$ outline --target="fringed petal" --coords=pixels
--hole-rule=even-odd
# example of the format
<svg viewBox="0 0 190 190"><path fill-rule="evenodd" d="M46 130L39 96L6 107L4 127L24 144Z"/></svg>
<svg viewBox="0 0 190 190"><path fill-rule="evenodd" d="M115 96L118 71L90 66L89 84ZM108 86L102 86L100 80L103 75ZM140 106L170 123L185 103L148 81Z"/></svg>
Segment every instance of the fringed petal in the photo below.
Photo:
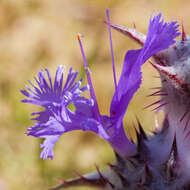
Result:
<svg viewBox="0 0 190 190"><path fill-rule="evenodd" d="M141 66L152 56L162 50L166 49L175 42L174 38L180 34L178 31L178 25L173 21L169 23L162 21L160 22L161 17L161 13L150 20L147 37L144 46L139 50L131 50L126 53L125 57L121 76L118 84L118 88L114 95L111 103L110 112L111 117L116 123L119 122L118 126L121 126L121 122L125 113L129 103L133 96L140 86L142 77L141 70Z"/></svg>

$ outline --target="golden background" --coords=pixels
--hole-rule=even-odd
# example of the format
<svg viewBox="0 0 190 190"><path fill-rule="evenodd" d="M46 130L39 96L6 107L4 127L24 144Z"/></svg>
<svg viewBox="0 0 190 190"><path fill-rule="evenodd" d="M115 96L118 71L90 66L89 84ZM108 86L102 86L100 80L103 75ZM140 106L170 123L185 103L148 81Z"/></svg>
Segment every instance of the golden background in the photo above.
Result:
<svg viewBox="0 0 190 190"><path fill-rule="evenodd" d="M55 147L55 156L53 161L49 160L44 161L40 159L40 150L39 146L42 141L33 137L29 137L24 134L27 128L34 123L30 120L30 112L40 109L36 106L20 103L20 101L23 97L20 92L24 87L28 79L33 81L33 76L37 74L40 69L47 68L54 74L57 66L61 64L66 65L67 71L71 65L75 70L80 71L80 76L84 76L82 58L76 36L78 32L84 34L83 44L90 68L92 72L92 79L99 105L102 114L108 114L110 102L114 91L109 43L108 36L108 27L104 24L105 16L105 9L109 7L112 23L120 24L129 27L133 27L134 22L139 31L146 33L148 25L149 18L154 10L157 14L161 11L167 21L173 19L183 23L187 33L190 29L189 15L190 9L190 2L186 0L111 0L28 0L0 0L0 189L5 190L45 190L59 183L56 179L76 177L74 170L84 174L95 170L95 164L99 166L101 169L105 168L107 163L114 161L114 155L108 143L91 133L78 132L76 131L68 134L64 134ZM135 114L139 118L144 128L149 132L154 129L154 113L149 109L145 110L142 108L156 100L146 96L152 92L151 87L159 86L160 82L158 78L153 78L157 74L147 62L143 67L143 84L131 102L125 118L126 131L132 135L134 134ZM116 31L112 32L117 74L117 80L120 73L125 52L130 49L140 47L131 40Z"/></svg>

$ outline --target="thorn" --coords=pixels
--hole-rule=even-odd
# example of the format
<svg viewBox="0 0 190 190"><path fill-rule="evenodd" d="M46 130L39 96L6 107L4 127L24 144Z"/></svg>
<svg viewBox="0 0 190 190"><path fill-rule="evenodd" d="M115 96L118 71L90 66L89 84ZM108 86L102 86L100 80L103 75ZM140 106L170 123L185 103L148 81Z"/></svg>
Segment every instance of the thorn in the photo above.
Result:
<svg viewBox="0 0 190 190"><path fill-rule="evenodd" d="M182 116L179 121L180 122L182 122L185 117L189 111L187 110Z"/></svg>
<svg viewBox="0 0 190 190"><path fill-rule="evenodd" d="M150 169L146 161L144 165L145 166L144 170L145 168L145 174L150 177L153 175L151 174Z"/></svg>
<svg viewBox="0 0 190 190"><path fill-rule="evenodd" d="M139 160L143 160L143 161L148 159L146 159L148 154L148 149L145 143L145 139L143 138L141 134L139 134L137 130L136 131L136 127L135 130L137 138L137 150L139 151L136 151L140 154L136 155L139 157Z"/></svg>
<svg viewBox="0 0 190 190"><path fill-rule="evenodd" d="M170 154L169 160L167 161L166 162L167 166L169 163L169 166L173 165L174 163L177 159L178 151L177 150L177 146L176 135L175 133L174 138L171 149Z"/></svg>
<svg viewBox="0 0 190 190"><path fill-rule="evenodd" d="M105 178L100 171L99 167L96 165L95 164L96 168L96 169L100 177L100 178L105 179Z"/></svg>
<svg viewBox="0 0 190 190"><path fill-rule="evenodd" d="M153 56L153 57L156 62L156 64L160 65L161 66L167 66L167 59L163 53L158 53L154 55Z"/></svg>
<svg viewBox="0 0 190 190"><path fill-rule="evenodd" d="M152 179L152 173L147 163L147 161L145 161L144 166L144 172L141 179L141 184L144 185L149 185L151 183Z"/></svg>
<svg viewBox="0 0 190 190"><path fill-rule="evenodd" d="M147 96L147 97L154 96L167 96L169 94L165 93L160 93L156 94L153 95L153 94Z"/></svg>
<svg viewBox="0 0 190 190"><path fill-rule="evenodd" d="M184 25L182 23L182 39L181 37L182 41L182 42L187 41L187 36L184 29Z"/></svg>
<svg viewBox="0 0 190 190"><path fill-rule="evenodd" d="M129 184L126 178L124 178L118 170L116 166L109 163L108 164L108 165L113 172L119 177L123 186L123 187L127 187Z"/></svg>
<svg viewBox="0 0 190 190"><path fill-rule="evenodd" d="M137 119L137 115L136 118L138 125L140 133L140 134L143 138L143 139L147 140L147 136L143 128L142 127L142 126L138 118Z"/></svg>
<svg viewBox="0 0 190 190"><path fill-rule="evenodd" d="M137 31L136 30L136 25L135 28L131 29L132 28L127 28L123 26L114 24L110 24L111 27L116 30L132 39L142 46L144 45L146 39L146 35L143 34ZM107 24L109 24L106 21L104 22Z"/></svg>
<svg viewBox="0 0 190 190"><path fill-rule="evenodd" d="M118 167L116 165L109 163L106 164L112 169Z"/></svg>
<svg viewBox="0 0 190 190"><path fill-rule="evenodd" d="M158 91L157 91L151 94L147 95L147 97L154 96L155 96L159 93L162 93L164 91L160 90Z"/></svg>
<svg viewBox="0 0 190 190"><path fill-rule="evenodd" d="M188 117L185 125L184 132L186 130L190 120L190 114L189 117ZM190 129L186 135L185 136L185 140L190 134Z"/></svg>
<svg viewBox="0 0 190 190"><path fill-rule="evenodd" d="M146 109L152 106L161 102L161 100L159 100L143 108L144 109Z"/></svg>
<svg viewBox="0 0 190 190"><path fill-rule="evenodd" d="M168 94L166 93L161 93L156 95L154 96L168 96Z"/></svg>
<svg viewBox="0 0 190 190"><path fill-rule="evenodd" d="M155 64L149 61L150 64L161 73L165 75L166 77L167 75L167 78L175 82L175 84L178 84L185 92L189 93L190 91L188 87L189 84L188 83L184 83L181 79L177 78L177 77L176 73L172 73L169 69L169 67L165 67L157 64Z"/></svg>
<svg viewBox="0 0 190 190"><path fill-rule="evenodd" d="M168 116L166 115L163 122L161 131L160 132L160 133L162 136L165 132L166 134L169 128L169 125Z"/></svg>
<svg viewBox="0 0 190 190"><path fill-rule="evenodd" d="M138 148L138 152L139 152L141 148L141 144L145 144L143 143L144 139L141 135L141 133L140 135L136 128L135 127L136 136L137 138Z"/></svg>
<svg viewBox="0 0 190 190"><path fill-rule="evenodd" d="M177 144L176 135L175 133L174 140L172 146L173 153L174 159L174 161L176 161L178 156Z"/></svg>
<svg viewBox="0 0 190 190"><path fill-rule="evenodd" d="M190 130L186 135L184 139L186 139L190 134Z"/></svg>
<svg viewBox="0 0 190 190"><path fill-rule="evenodd" d="M128 159L128 162L135 168L139 167L138 166L138 165L133 158L129 158L131 159Z"/></svg>
<svg viewBox="0 0 190 190"><path fill-rule="evenodd" d="M116 152L114 151L116 158L117 163L119 163L123 168L125 166L126 160L122 157Z"/></svg>
<svg viewBox="0 0 190 190"><path fill-rule="evenodd" d="M91 187L89 186L93 187L97 187L101 188L105 187L106 184L104 180L103 181L99 174L99 173L96 172L96 173L85 175L84 176L79 173L75 171L75 172L79 177L72 179L66 180L62 179L58 179L61 183L61 184L51 188L51 190L58 190L64 188L77 187L86 186Z"/></svg>
<svg viewBox="0 0 190 190"><path fill-rule="evenodd" d="M175 169L177 165L178 154L177 147L176 135L175 133L173 143L171 148L170 157L168 161L167 161L165 166L166 168L167 177L171 180L171 178L172 178L176 177L177 173L176 175Z"/></svg>
<svg viewBox="0 0 190 190"><path fill-rule="evenodd" d="M104 185L109 184L113 189L115 187L105 176L104 177L100 171L98 166L96 166L96 169L100 177L100 180L102 180Z"/></svg>
<svg viewBox="0 0 190 190"><path fill-rule="evenodd" d="M186 121L185 126L183 131L185 131L186 130L190 120L190 115L189 115Z"/></svg>
<svg viewBox="0 0 190 190"><path fill-rule="evenodd" d="M170 73L172 72L168 70L169 67L159 65L159 64L152 63L151 61L148 62L157 70L163 74L167 75L169 78L173 77L177 74L172 73Z"/></svg>
<svg viewBox="0 0 190 190"><path fill-rule="evenodd" d="M164 103L160 105L152 110L150 111L156 111L160 109L162 107L169 104L170 103Z"/></svg>
<svg viewBox="0 0 190 190"><path fill-rule="evenodd" d="M76 176L77 176L82 180L86 180L86 178L81 174L77 171L75 170L74 172Z"/></svg>

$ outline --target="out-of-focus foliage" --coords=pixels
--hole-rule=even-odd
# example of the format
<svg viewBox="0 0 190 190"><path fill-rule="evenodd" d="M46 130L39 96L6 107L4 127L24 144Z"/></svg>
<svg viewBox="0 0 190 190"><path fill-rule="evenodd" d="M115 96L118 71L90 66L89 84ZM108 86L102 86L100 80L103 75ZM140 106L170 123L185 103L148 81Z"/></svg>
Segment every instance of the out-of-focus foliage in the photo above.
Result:
<svg viewBox="0 0 190 190"><path fill-rule="evenodd" d="M0 189L7 190L33 190L47 189L51 186L57 183L56 179L74 177L76 169L82 173L90 172L95 170L95 163L103 169L108 162L114 161L114 155L108 144L91 133L74 132L64 135L56 146L55 151L55 157L53 161L48 160L44 161L39 159L40 151L39 145L41 141L31 137L27 137L24 133L32 123L29 119L31 110L38 109L32 106L19 103L23 97L19 91L26 84L28 79L32 79L33 75L37 74L39 69L47 67L53 72L58 65L63 64L81 72L81 76L84 77L82 60L76 36L78 32L84 34L83 42L89 65L92 71L92 78L100 107L101 113L108 114L109 110L109 104L114 90L113 85L112 73L107 28L103 21L105 20L105 8L109 8L112 18L112 22L132 27L135 22L138 31L145 32L148 25L149 16L154 9L157 12L162 12L167 20L173 18L183 23L188 34L190 25L189 20L189 0L171 0L139 0L135 1L129 0L119 0L115 1L103 0L96 0L92 1L84 0L0 0L0 156ZM148 110L142 110L149 103L153 102L153 99L144 97L148 94L152 92L149 88L154 87L159 85L159 79L153 77L156 73L147 62L143 68L143 84L130 105L126 116L127 122L125 122L126 130L129 134L133 135L133 120L135 123L135 114L139 117L144 127L149 131L154 128L154 123L153 114ZM118 77L121 70L124 54L128 49L137 48L139 47L128 39L117 32L113 32L113 39L116 62L116 68Z"/></svg>

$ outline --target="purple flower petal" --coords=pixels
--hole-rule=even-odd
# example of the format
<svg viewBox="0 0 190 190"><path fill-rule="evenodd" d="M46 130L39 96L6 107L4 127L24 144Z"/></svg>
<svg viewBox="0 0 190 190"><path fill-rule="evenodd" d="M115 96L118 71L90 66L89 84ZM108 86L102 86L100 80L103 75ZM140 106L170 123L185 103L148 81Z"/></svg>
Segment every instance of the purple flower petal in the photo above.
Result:
<svg viewBox="0 0 190 190"><path fill-rule="evenodd" d="M110 113L111 117L114 122L118 123L117 126L121 126L121 123L129 103L132 98L134 94L140 86L142 77L141 70L141 66L153 55L157 53L162 50L166 49L175 42L174 38L180 34L178 31L178 25L176 25L176 22L172 22L168 23L163 20L160 22L161 17L161 13L150 20L147 37L145 42L144 47L138 50L131 50L126 53L125 57L121 76L118 84L118 88L113 97L110 108Z"/></svg>
<svg viewBox="0 0 190 190"><path fill-rule="evenodd" d="M150 19L148 31L148 32L144 46L142 49L142 51L139 57L139 61L145 62L148 59L153 55L157 53L162 50L169 48L169 46L175 43L175 38L180 35L180 32L178 30L179 25L174 21L168 22L170 23L164 22L164 18L160 21L162 15L160 13L152 19L151 17Z"/></svg>
<svg viewBox="0 0 190 190"><path fill-rule="evenodd" d="M136 68L134 63L136 62L140 52L140 50L131 50L127 52L127 53L124 60L124 64L121 76L118 84L117 93L114 94L111 104L110 111L111 118L113 122L118 127L120 127L125 113L129 103L131 100L134 94L140 86L141 80L141 76L140 65L136 65Z"/></svg>
<svg viewBox="0 0 190 190"><path fill-rule="evenodd" d="M51 158L51 160L53 160L53 156L54 156L53 150L54 146L58 140L60 136L58 135L54 136L49 136L45 137L47 136L44 137L45 139L43 143L44 144L41 144L40 148L44 148L43 149L40 155L40 158L47 159L47 158Z"/></svg>
<svg viewBox="0 0 190 190"><path fill-rule="evenodd" d="M35 125L29 128L28 129L28 135L30 135L36 137L45 138L44 142L41 147L43 148L43 150L41 154L41 158L45 159L51 157L49 158L53 159L53 148L55 144L61 135L65 133L70 131L77 130L90 131L97 134L102 138L106 140L110 138L108 134L102 125L96 120L92 117L88 117L93 114L86 111L88 111L92 112L92 107L90 110L88 107L85 101L83 99L83 103L80 103L80 105L83 109L81 110L83 111L77 110L78 106L78 104L76 108L76 112L72 112L68 109L61 106L56 110L57 113L54 112L54 115L49 117L49 120L45 122L36 123Z"/></svg>
<svg viewBox="0 0 190 190"><path fill-rule="evenodd" d="M71 67L70 69L66 80L66 83L63 87L63 66L59 66L57 69L53 86L52 81L49 71L47 69L45 70L48 78L48 81L46 78L45 74L43 70L39 71L38 76L38 78L35 78L37 85L31 84L33 83L29 81L30 85L32 86L33 90L27 86L26 85L27 90L21 90L21 94L22 93L29 99L25 99L21 101L24 102L38 105L42 106L46 108L53 105L53 103L61 103L64 96L68 98L68 102L70 98L68 93L71 93L71 96L76 96L76 94L80 94L83 91L87 89L87 87L82 87L80 90L81 81L79 81L75 82L76 78L78 74L77 72L73 72Z"/></svg>

